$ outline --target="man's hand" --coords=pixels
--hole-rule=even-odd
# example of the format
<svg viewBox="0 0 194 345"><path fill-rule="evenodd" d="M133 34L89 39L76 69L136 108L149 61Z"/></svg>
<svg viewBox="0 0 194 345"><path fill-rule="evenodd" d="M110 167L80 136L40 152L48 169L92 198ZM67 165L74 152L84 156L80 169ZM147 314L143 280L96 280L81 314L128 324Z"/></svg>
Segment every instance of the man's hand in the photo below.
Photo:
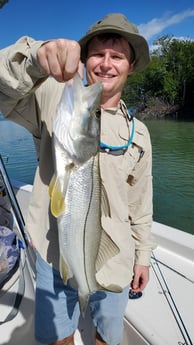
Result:
<svg viewBox="0 0 194 345"><path fill-rule="evenodd" d="M66 81L72 78L76 72L80 72L79 73L82 79L83 77L83 65L80 61L80 47L79 43L73 40L63 39L58 39L49 41L44 44L38 49L37 54L38 61L40 65L47 74L55 78L57 81L62 82Z"/></svg>
<svg viewBox="0 0 194 345"><path fill-rule="evenodd" d="M131 287L132 291L136 292L143 291L145 288L149 280L149 266L139 265L135 264L137 265L134 265L134 274L133 279L131 283Z"/></svg>

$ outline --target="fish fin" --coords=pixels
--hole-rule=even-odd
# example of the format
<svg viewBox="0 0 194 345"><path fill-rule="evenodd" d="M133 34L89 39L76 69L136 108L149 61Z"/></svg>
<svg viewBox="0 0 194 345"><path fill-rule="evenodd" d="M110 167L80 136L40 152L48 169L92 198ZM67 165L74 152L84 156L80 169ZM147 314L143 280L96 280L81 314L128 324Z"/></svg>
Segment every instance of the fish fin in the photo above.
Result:
<svg viewBox="0 0 194 345"><path fill-rule="evenodd" d="M96 271L98 272L107 261L119 253L119 248L106 232L102 229L100 243L97 257L96 262Z"/></svg>
<svg viewBox="0 0 194 345"><path fill-rule="evenodd" d="M111 213L110 206L108 199L108 196L105 188L103 184L101 186L101 208L102 212L105 216L106 217L111 217Z"/></svg>
<svg viewBox="0 0 194 345"><path fill-rule="evenodd" d="M65 170L62 184L59 177L55 175L52 178L49 187L49 194L51 201L51 212L56 218L60 216L65 209L65 196L67 191L69 180L70 175L72 171L75 167L74 163L70 162L65 168Z"/></svg>
<svg viewBox="0 0 194 345"><path fill-rule="evenodd" d="M59 264L59 269L62 280L63 280L66 284L69 277L69 270L68 266L62 256L63 255L60 255Z"/></svg>
<svg viewBox="0 0 194 345"><path fill-rule="evenodd" d="M49 197L51 198L53 191L56 179L55 173L52 177L52 178L49 185Z"/></svg>
<svg viewBox="0 0 194 345"><path fill-rule="evenodd" d="M61 188L61 184L59 178L56 178L56 176L52 176L54 177L52 178L49 186L49 193L51 201L51 212L53 216L57 217L64 211L65 207L64 194Z"/></svg>

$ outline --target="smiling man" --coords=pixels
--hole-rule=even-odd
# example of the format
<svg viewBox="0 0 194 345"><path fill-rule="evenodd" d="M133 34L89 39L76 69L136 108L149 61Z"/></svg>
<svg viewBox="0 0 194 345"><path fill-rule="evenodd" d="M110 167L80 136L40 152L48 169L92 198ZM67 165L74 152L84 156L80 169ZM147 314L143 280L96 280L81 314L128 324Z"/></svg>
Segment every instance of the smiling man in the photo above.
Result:
<svg viewBox="0 0 194 345"><path fill-rule="evenodd" d="M128 300L129 289L135 294L142 293L148 282L151 251L155 246L151 236L152 214L152 153L149 133L144 124L131 116L121 98L123 89L128 77L133 72L145 70L150 60L147 42L138 32L137 27L121 14L110 14L93 25L79 42L66 39L59 39L43 42L24 37L11 46L0 52L1 69L0 74L0 99L1 111L7 118L24 126L32 133L37 150L38 164L27 220L27 229L37 250L37 268L35 326L35 338L42 343L56 345L74 345L74 333L77 328L80 314L77 290L65 284L60 277L58 240L56 219L50 215L48 187L54 171L52 152L52 134L53 118L64 87L64 82L72 78L77 71L82 75L82 63L85 64L87 81L89 85L101 80L103 87L101 106L100 173L102 186L106 192L109 204L109 210L102 201L101 212L101 226L118 248L118 254L108 259L103 266L98 266L95 273L97 281L108 284L115 280L122 288L122 292L116 293L105 291L97 291L90 296L89 305L93 322L96 328L96 344L118 345L122 339L124 311Z"/></svg>
<svg viewBox="0 0 194 345"><path fill-rule="evenodd" d="M113 107L117 106L120 99L123 88L126 82L127 78L133 70L133 66L134 62L131 58L131 54L133 56L132 50L128 44L127 40L118 35L109 33L99 35L92 39L88 44L87 51L86 66L87 80L89 84L95 83L97 81L101 81L103 84L103 94L101 104L103 108Z"/></svg>

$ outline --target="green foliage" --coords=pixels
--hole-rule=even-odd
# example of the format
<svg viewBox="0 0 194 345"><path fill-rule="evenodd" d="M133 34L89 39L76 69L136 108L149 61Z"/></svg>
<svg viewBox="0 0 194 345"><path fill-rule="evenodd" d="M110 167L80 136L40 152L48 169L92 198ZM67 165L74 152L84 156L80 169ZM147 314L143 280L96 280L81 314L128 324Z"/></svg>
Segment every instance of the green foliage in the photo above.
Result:
<svg viewBox="0 0 194 345"><path fill-rule="evenodd" d="M189 106L194 108L194 42L187 40L178 40L170 36L166 35L154 42L155 49L153 51L151 55L151 62L147 69L144 72L134 73L130 76L124 90L123 97L126 102L128 107L134 106L138 107L142 105L142 100L148 100L159 99L171 105L177 104L179 108Z"/></svg>

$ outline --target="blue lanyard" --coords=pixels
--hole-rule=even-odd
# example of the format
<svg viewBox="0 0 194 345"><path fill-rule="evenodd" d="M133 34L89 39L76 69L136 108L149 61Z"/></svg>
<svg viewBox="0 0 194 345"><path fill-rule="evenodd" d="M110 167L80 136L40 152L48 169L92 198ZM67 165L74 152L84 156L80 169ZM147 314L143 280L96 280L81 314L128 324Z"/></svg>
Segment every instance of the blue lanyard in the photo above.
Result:
<svg viewBox="0 0 194 345"><path fill-rule="evenodd" d="M134 136L134 129L135 125L134 123L134 119L133 115L130 114L130 121L132 121L132 127L131 134L127 143L127 144L120 146L114 146L108 145L103 142L100 142L100 150L108 153L115 154L123 154L128 148L132 143ZM127 114L127 119L129 118L129 114Z"/></svg>

